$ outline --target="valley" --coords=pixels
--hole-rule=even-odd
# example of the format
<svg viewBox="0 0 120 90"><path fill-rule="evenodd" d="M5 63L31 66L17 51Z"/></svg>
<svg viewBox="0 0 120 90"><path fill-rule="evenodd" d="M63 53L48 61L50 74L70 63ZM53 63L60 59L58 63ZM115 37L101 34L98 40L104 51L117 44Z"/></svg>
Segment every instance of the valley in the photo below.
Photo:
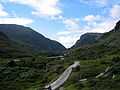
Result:
<svg viewBox="0 0 120 90"><path fill-rule="evenodd" d="M0 90L44 90L46 85L50 84L54 90L55 89L53 88L58 89L62 86L65 90L119 90L120 88L120 42L119 44L120 36L120 20L116 25L114 29L109 32L101 34L96 36L94 32L94 34L90 34L88 35L90 40L93 40L91 41L85 41L87 36L82 39L84 41L79 40L80 42L75 45L71 48L67 50L62 46L58 42L47 39L48 43L44 52L40 47L44 48L40 45L44 43L40 40L39 43L32 41L34 43L31 43L31 38L36 40L36 38L33 38L32 33L28 33L28 30L24 30L26 31L19 33L19 29L15 29L18 31L16 31L18 35L14 37L15 33L11 33L11 35L8 35L7 30L5 25L5 28L6 32L2 32L3 27L0 25L1 36L0 39ZM23 34L30 36L29 37L28 42L26 36L24 40ZM81 63L78 67L76 64L72 64L76 61ZM33 34L37 35L37 41L39 37L39 34L35 32ZM50 44L52 48L48 48ZM7 25L7 27L12 27L9 25ZM20 27L15 25L17 27L21 28L21 25ZM30 32L34 32L31 30L30 28ZM93 37L90 39L91 35ZM96 37L100 37L98 38L96 40ZM46 40L46 38L43 40L43 41ZM72 67L76 67L77 68L72 68Z"/></svg>

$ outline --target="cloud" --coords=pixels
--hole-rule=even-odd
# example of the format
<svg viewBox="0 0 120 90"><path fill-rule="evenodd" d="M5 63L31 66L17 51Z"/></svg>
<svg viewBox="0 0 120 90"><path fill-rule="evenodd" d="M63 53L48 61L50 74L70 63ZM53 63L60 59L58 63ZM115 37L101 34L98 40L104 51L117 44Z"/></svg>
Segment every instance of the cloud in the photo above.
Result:
<svg viewBox="0 0 120 90"><path fill-rule="evenodd" d="M82 30L67 30L69 31L64 31L58 32L54 38L52 38L58 41L66 47L69 48L73 45L75 44L76 40L77 40L81 37L79 36L84 33Z"/></svg>
<svg viewBox="0 0 120 90"><path fill-rule="evenodd" d="M100 5L104 6L107 5L109 0L80 0L80 2L88 4L97 5L95 4L102 6Z"/></svg>
<svg viewBox="0 0 120 90"><path fill-rule="evenodd" d="M69 48L74 44L75 44L77 37L79 40L79 36L75 35L71 35L67 36L60 36L56 39L66 47ZM72 38L71 39L71 37L72 37Z"/></svg>
<svg viewBox="0 0 120 90"><path fill-rule="evenodd" d="M91 22L97 21L101 19L102 18L98 15L94 16L96 15L88 15L84 17L84 21Z"/></svg>
<svg viewBox="0 0 120 90"><path fill-rule="evenodd" d="M93 1L99 4L106 5L108 2L108 0L95 0Z"/></svg>
<svg viewBox="0 0 120 90"><path fill-rule="evenodd" d="M74 44L75 44L76 40L77 40L81 37L79 37L82 33L83 35L82 29L80 32L79 28L80 30L80 26L79 23L80 25L80 20L76 18L67 18L64 17L60 18L60 19L64 25L65 27L65 31L61 31L57 33L55 39L61 43L66 47L69 48Z"/></svg>
<svg viewBox="0 0 120 90"><path fill-rule="evenodd" d="M78 29L79 27L79 19L75 18L69 18L67 19L63 19L63 23L68 30L74 29Z"/></svg>
<svg viewBox="0 0 120 90"><path fill-rule="evenodd" d="M65 30L63 31L59 31L61 32L56 33L55 37L53 39L57 40L58 41L64 45L65 47L69 48L73 45L75 44L76 40L78 40L79 39L81 34L83 34L83 30L80 30L80 26L79 23L80 25L80 20L76 18L67 18L64 17L60 18L60 19L64 25L65 26Z"/></svg>
<svg viewBox="0 0 120 90"><path fill-rule="evenodd" d="M31 7L32 7L32 14L35 15L42 17L52 17L49 19L52 19L63 24L64 24L65 29L62 31L60 31L55 34L54 33L53 39L57 40L58 41L68 48L75 44L76 40L78 40L82 34L89 32L101 32L101 33L110 31L114 26L117 20L119 20L115 18L117 17L118 18L120 14L120 10L119 5L115 5L108 11L108 15L104 16L96 15L92 14L84 16L81 22L79 19L73 18L72 17L68 18L66 16L62 16L63 12L61 8L60 7L60 0L8 0L11 2L17 4L25 5ZM21 18L1 18L0 21L0 23L7 23L20 24L25 25L33 23L31 19ZM108 0L79 0L88 4L95 5L100 6L98 5L103 6L108 5ZM81 25L82 22L82 27Z"/></svg>
<svg viewBox="0 0 120 90"><path fill-rule="evenodd" d="M33 21L32 19L20 17L16 17L18 16L14 13L16 15L12 16L3 9L5 9L2 4L2 3L6 3L9 1L7 0L1 0L0 3L0 24L12 24L25 25L31 24ZM11 1L12 1L13 0L11 0Z"/></svg>
<svg viewBox="0 0 120 90"><path fill-rule="evenodd" d="M0 16L7 16L9 14L3 9L5 8L1 5L3 4L0 4Z"/></svg>
<svg viewBox="0 0 120 90"><path fill-rule="evenodd" d="M97 25L92 27L92 25L89 29L90 32L98 32L102 33L107 32L113 29L117 21L118 20L109 19L107 20L105 20L101 22L96 24ZM91 30L90 31L90 29L91 29Z"/></svg>
<svg viewBox="0 0 120 90"><path fill-rule="evenodd" d="M17 18L0 18L0 24L12 24L25 25L31 24L33 21L33 20L27 18L23 18L17 17L19 18L15 17Z"/></svg>
<svg viewBox="0 0 120 90"><path fill-rule="evenodd" d="M110 11L110 16L113 18L120 18L120 5L114 5Z"/></svg>
<svg viewBox="0 0 120 90"><path fill-rule="evenodd" d="M20 4L27 5L33 8L35 10L31 12L33 13L32 14L40 16L51 16L49 17L54 16L59 16L62 12L62 11L59 6L59 1L61 0L11 0L9 1L15 3Z"/></svg>
<svg viewBox="0 0 120 90"><path fill-rule="evenodd" d="M64 31L61 31L56 34L54 38L61 43L66 47L69 48L74 45L77 40L79 39L82 34L89 32L97 32L102 33L107 32L113 29L115 25L118 20L119 19L114 19L108 16L105 17L98 15L95 16L95 15L89 15L85 16L84 18L85 20L85 17L87 17L87 19L86 20L84 25L83 23L81 27L80 22L82 21L78 20L77 20L73 18L71 19L67 18L69 19L64 19L64 23L65 27L66 27ZM88 16L89 16L91 17L89 18ZM77 29L76 27L77 25Z"/></svg>

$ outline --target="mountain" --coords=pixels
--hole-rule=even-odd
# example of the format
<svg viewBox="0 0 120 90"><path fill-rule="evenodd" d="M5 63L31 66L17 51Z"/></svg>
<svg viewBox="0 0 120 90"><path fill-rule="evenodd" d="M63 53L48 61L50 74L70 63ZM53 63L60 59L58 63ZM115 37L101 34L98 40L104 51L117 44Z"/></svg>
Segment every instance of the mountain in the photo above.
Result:
<svg viewBox="0 0 120 90"><path fill-rule="evenodd" d="M21 45L9 39L7 35L6 35L2 32L0 32L0 57L11 57L12 56L17 57L15 56L19 56L23 55L21 56L26 56L30 55L31 52L28 50L31 50L26 47L23 47L23 45ZM28 53L29 53L29 54L28 55Z"/></svg>
<svg viewBox="0 0 120 90"><path fill-rule="evenodd" d="M101 34L97 40L96 39L92 39L95 40L95 42L89 45L84 46L86 47L81 47L81 46L76 48L72 48L72 49L68 51L68 54L71 54L68 56L72 56L70 57L74 56L74 59L78 58L81 59L93 59L103 57L109 55L118 54L119 56L120 52L120 41L119 43L120 39L120 21L118 22L117 22L115 27L109 32L103 33L102 36ZM91 39L87 39L90 40L91 40Z"/></svg>
<svg viewBox="0 0 120 90"><path fill-rule="evenodd" d="M76 70L77 71L73 73L65 86L66 90L102 90L119 90L120 88L120 22L119 20L116 24L116 26L109 32L103 33L101 37L100 36L95 43L89 45L84 47L73 48L69 50L68 51L66 55L67 59L66 60L67 64L69 62L77 61L75 60L80 61L80 69Z"/></svg>
<svg viewBox="0 0 120 90"><path fill-rule="evenodd" d="M0 58L0 81L1 79L0 86L0 90L44 90L46 85L47 85L52 81L54 81L75 61L80 62L80 67L74 68L69 78L68 79L62 86L65 90L119 90L120 88L120 42L119 44L120 36L120 27L119 29L120 24L116 24L115 28L109 32L102 34L102 36L93 43L84 47L74 48L68 50L68 54L67 54L61 58L55 58L53 57L49 58L45 56L40 55L33 57L27 57L21 58L17 57L16 59L7 58ZM25 51L31 51L29 46L27 49L26 45L24 48L24 42L23 44L10 40L3 32L1 33L0 34L1 37L0 41L5 40L1 43L5 43L5 47L6 47L10 50L14 51L16 55L16 53L21 50L22 53L25 54L23 51L23 47Z"/></svg>
<svg viewBox="0 0 120 90"><path fill-rule="evenodd" d="M98 43L100 43L104 45L109 47L120 48L119 45L120 47L120 41L119 43L120 37L120 22L119 20L116 24L116 25L113 30L109 31L111 32L104 33L102 37L98 40Z"/></svg>
<svg viewBox="0 0 120 90"><path fill-rule="evenodd" d="M4 33L0 32L0 54L4 53L5 52L5 48L8 47L9 43L9 39L8 38ZM3 48L4 48L4 49L3 50Z"/></svg>
<svg viewBox="0 0 120 90"><path fill-rule="evenodd" d="M80 38L75 44L75 46L74 44L72 48L78 48L86 46L88 46L98 43L98 42L102 44L111 46L115 46L119 47L120 43L119 45L120 33L120 22L119 20L116 24L115 28L109 32L105 33L89 33L83 34Z"/></svg>
<svg viewBox="0 0 120 90"><path fill-rule="evenodd" d="M115 29L115 31L119 31L120 33L120 22L119 20L116 24Z"/></svg>
<svg viewBox="0 0 120 90"><path fill-rule="evenodd" d="M4 33L9 39L9 40L13 41L11 43L14 49L14 47L17 49L23 49L23 51L34 52L47 52L58 53L62 53L66 48L62 45L56 41L52 40L49 39L45 37L39 33L28 27L23 26L19 25L11 24L0 24L0 32ZM16 44L18 45L15 45Z"/></svg>
<svg viewBox="0 0 120 90"><path fill-rule="evenodd" d="M0 47L6 47L8 45L9 39L8 38L4 33L0 32Z"/></svg>
<svg viewBox="0 0 120 90"><path fill-rule="evenodd" d="M76 48L90 45L96 42L102 35L102 33L87 33L83 35L82 35L79 40L75 43L75 46L74 44L72 48Z"/></svg>

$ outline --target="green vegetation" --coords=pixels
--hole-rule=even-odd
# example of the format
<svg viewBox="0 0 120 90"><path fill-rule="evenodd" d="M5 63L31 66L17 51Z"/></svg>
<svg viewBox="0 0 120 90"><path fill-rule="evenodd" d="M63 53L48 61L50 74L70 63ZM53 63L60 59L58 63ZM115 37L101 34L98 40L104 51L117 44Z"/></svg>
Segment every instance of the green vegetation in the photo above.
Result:
<svg viewBox="0 0 120 90"><path fill-rule="evenodd" d="M75 46L74 44L72 48L77 48L90 45L96 43L96 41L104 34L100 33L85 33L87 34L83 34L80 38L75 44Z"/></svg>
<svg viewBox="0 0 120 90"><path fill-rule="evenodd" d="M69 57L65 57L65 60L53 59L48 58L45 56L38 56L36 57L27 57L23 58L11 59L10 58L6 59L1 58L0 63L0 90L43 90L43 87L49 83L50 82L52 82L57 79L60 74L72 63L75 61ZM77 61L80 61L80 66L73 70L72 74L63 86L65 90L108 90L119 90L120 86L120 57L117 55L110 55L112 56L108 56L98 59L92 59L84 60L80 59ZM96 78L97 75L105 71L107 67L111 67L111 68L107 74L109 74L106 76L102 76L98 78ZM82 81L84 82L79 81L82 79L87 79L87 81ZM114 78L112 77L115 76Z"/></svg>
<svg viewBox="0 0 120 90"><path fill-rule="evenodd" d="M119 43L120 37L120 24L117 24L116 28L109 32L104 34L94 43L90 45L84 47L80 47L68 50L68 52L65 52L65 54L64 58L53 57L57 54L52 54L48 52L35 53L27 52L30 54L26 55L25 56L23 51L17 51L18 46L20 50L21 48L19 45L13 46L17 48L11 49L9 48L10 52L5 53L1 52L0 53L0 90L43 90L45 85L50 84L48 83L52 82L58 78L68 66L74 63L74 61L80 61L80 67L75 68L69 78L62 87L66 90L120 90L120 41ZM7 42L4 44L8 46ZM117 28L118 30L115 29Z"/></svg>
<svg viewBox="0 0 120 90"><path fill-rule="evenodd" d="M120 21L119 21L114 29L111 31L102 35L96 42L96 43L83 47L75 48L76 49L71 49L68 53L66 57L66 62L71 62L76 60L80 61L80 70L75 70L77 71L73 72L67 83L64 86L65 90L119 90L120 88L120 42L119 44L120 36ZM116 28L117 26L117 30Z"/></svg>
<svg viewBox="0 0 120 90"><path fill-rule="evenodd" d="M45 37L41 34L28 27L23 26L19 25L11 24L0 24L0 32L4 33L9 39L10 40L9 42L10 44L13 48L18 50L19 51L23 51L23 52L25 51L29 53L33 53L46 52L58 53L62 53L65 49L66 51L66 48L58 42L53 40L51 40ZM9 49L9 46L8 47Z"/></svg>
<svg viewBox="0 0 120 90"><path fill-rule="evenodd" d="M51 80L55 80L55 76L57 78L58 75L62 73L65 69L64 61L57 60L53 60L46 58L48 57L43 56L39 56L35 58L33 57L34 58L29 57L13 59L11 58L6 59L1 58L0 61L0 90L36 90L40 89L38 90L43 90L43 87L51 81Z"/></svg>
<svg viewBox="0 0 120 90"><path fill-rule="evenodd" d="M80 62L80 70L75 70L72 74L68 81L67 80L67 84L66 82L64 86L65 88L65 90L119 90L120 88L120 61L120 57L116 56L107 56L105 57L100 59L88 60L80 60L81 64ZM111 68L107 73L107 74L98 78L96 78L96 76L103 72L105 72L105 71L107 67L111 67ZM87 79L87 81L79 81L82 79Z"/></svg>

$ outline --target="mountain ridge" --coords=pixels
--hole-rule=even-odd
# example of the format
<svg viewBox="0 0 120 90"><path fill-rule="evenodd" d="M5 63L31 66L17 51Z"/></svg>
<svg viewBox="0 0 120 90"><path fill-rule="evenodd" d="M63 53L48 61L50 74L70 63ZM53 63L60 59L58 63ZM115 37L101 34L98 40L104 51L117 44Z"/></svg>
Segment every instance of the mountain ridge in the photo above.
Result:
<svg viewBox="0 0 120 90"><path fill-rule="evenodd" d="M27 48L26 51L27 49L29 53L29 51L32 52L38 52L36 53L43 52L47 52L51 53L49 52L56 53L61 53L65 50L67 49L64 46L58 42L47 38L41 34L28 27L23 26L14 24L0 24L0 32L4 33L12 42L15 42L11 44L13 44L17 43L18 44L25 48Z"/></svg>

